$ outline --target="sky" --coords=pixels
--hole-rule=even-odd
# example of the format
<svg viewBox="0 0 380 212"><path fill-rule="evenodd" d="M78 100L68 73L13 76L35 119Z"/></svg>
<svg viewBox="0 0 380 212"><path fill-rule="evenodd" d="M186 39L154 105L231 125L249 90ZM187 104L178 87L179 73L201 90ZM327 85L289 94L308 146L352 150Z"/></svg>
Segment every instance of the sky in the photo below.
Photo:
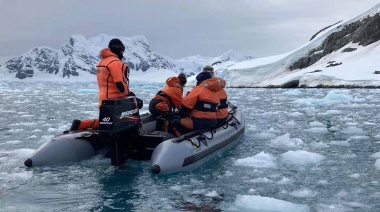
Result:
<svg viewBox="0 0 380 212"><path fill-rule="evenodd" d="M0 31L0 63L12 57L18 56L37 46L47 46L58 49L67 42L72 34L81 34L88 38L104 33L109 35L130 37L136 35L145 35L153 51L175 59L196 55L216 57L231 49L237 52L256 57L262 57L280 54L291 51L308 42L311 36L323 28L342 20L348 20L378 4L379 0L250 0L194 0L188 1L166 0L157 0L153 1L143 0L136 1L128 0L83 0L79 1L69 0L35 0L31 1L17 0L0 0L0 17L2 29Z"/></svg>

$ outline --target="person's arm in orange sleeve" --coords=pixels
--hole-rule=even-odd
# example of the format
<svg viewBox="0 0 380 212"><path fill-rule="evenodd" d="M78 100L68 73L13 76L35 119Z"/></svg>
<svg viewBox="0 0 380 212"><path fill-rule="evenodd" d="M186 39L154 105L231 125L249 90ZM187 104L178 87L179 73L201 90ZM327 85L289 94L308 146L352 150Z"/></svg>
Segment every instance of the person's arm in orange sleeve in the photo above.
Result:
<svg viewBox="0 0 380 212"><path fill-rule="evenodd" d="M198 97L200 93L202 88L200 87L195 87L182 101L179 111L179 113L180 117L184 117L188 116L189 112L193 109L198 99Z"/></svg>
<svg viewBox="0 0 380 212"><path fill-rule="evenodd" d="M120 61L115 61L109 65L109 69L113 78L117 88L118 88L119 92L123 94L128 95L129 91L128 86L125 81L124 78L124 72L122 69L124 68L125 70L126 66Z"/></svg>

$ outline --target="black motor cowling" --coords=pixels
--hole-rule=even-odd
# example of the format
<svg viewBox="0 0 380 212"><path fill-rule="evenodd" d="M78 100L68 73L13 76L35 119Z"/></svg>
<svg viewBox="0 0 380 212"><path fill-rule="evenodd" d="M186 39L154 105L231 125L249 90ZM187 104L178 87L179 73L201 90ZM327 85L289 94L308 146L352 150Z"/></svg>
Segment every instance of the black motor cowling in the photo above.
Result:
<svg viewBox="0 0 380 212"><path fill-rule="evenodd" d="M141 121L139 114L138 104L135 95L130 97L117 99L107 99L102 101L102 105L100 106L99 123L99 132L100 136L109 137L125 133L125 131L129 131L139 125Z"/></svg>
<svg viewBox="0 0 380 212"><path fill-rule="evenodd" d="M121 165L125 163L127 156L128 140L133 136L137 134L141 121L139 114L139 110L137 101L135 96L129 96L131 97L116 99L107 99L102 101L102 105L100 106L99 123L99 136L105 140L107 145L111 147L111 153L110 151L111 161L111 165Z"/></svg>

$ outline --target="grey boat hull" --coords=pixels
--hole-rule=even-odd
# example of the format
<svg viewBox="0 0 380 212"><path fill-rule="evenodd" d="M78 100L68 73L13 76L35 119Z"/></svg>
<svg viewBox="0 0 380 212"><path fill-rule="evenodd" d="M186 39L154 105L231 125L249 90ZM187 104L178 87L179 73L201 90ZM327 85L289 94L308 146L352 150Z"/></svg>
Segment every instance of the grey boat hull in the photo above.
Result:
<svg viewBox="0 0 380 212"><path fill-rule="evenodd" d="M105 145L106 141L100 137L97 130L86 130L82 131L76 131L64 132L63 134L55 136L50 140L45 143L40 147L28 158L24 161L24 165L28 167L37 166L51 166L74 162L78 162L93 157L94 155L106 152L109 147ZM143 136L153 132L156 124L155 119L152 119L149 114L142 117L143 124L140 129L140 135ZM128 138L125 138L123 141L128 142Z"/></svg>
<svg viewBox="0 0 380 212"><path fill-rule="evenodd" d="M199 132L194 132L184 135L181 137L167 140L158 145L153 152L151 160L151 169L154 174L168 174L186 171L192 171L210 159L215 157L216 155L229 149L241 141L245 130L245 121L242 112L230 104L229 109L235 111L230 115L228 124L222 126L213 131Z"/></svg>

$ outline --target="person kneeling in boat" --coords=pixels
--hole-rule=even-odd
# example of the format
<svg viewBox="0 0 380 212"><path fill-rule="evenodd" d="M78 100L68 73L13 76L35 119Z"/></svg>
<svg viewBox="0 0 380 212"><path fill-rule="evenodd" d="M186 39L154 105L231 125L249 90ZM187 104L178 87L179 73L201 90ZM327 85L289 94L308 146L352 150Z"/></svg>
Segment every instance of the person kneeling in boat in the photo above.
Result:
<svg viewBox="0 0 380 212"><path fill-rule="evenodd" d="M202 72L196 76L197 84L191 91L182 101L179 111L180 119L175 120L171 123L174 131L177 136L180 136L194 130L202 130L215 128L217 125L217 121L216 117L217 109L219 102L219 98L216 93L221 89L220 83L217 78L212 78L211 74L207 72Z"/></svg>
<svg viewBox="0 0 380 212"><path fill-rule="evenodd" d="M224 88L225 88L226 82L225 80L221 78L216 78L219 80L221 88L217 93L217 94L219 98L219 103L217 113L217 126L221 126L221 125L225 124L228 116L228 107L227 94ZM209 72L213 78L214 77L214 69L212 66L208 65L203 68L203 72Z"/></svg>
<svg viewBox="0 0 380 212"><path fill-rule="evenodd" d="M98 63L96 67L97 73L96 73L99 90L98 103L99 109L103 100L107 99L128 97L129 96L135 96L135 94L129 90L129 69L127 64L123 63L122 60L125 47L121 40L115 38L110 41L108 47L101 50L100 55L101 59ZM69 131L88 129L88 128L97 129L99 126L99 119L90 119L88 120L74 120L72 125ZM140 99L138 99L140 105L142 106L142 103Z"/></svg>
<svg viewBox="0 0 380 212"><path fill-rule="evenodd" d="M174 109L179 108L181 104L183 92L183 88L185 85L187 81L185 74L181 74L177 77L171 77L166 80L166 84L167 86L165 87L157 93L155 97L150 101L149 106L149 110L151 114L155 117L158 117L174 111Z"/></svg>
<svg viewBox="0 0 380 212"><path fill-rule="evenodd" d="M174 110L179 108L181 104L183 92L183 88L187 82L186 76L182 73L177 77L171 77L166 80L167 86L158 92L154 98L150 101L149 108L150 113L156 118L157 118L156 129L157 130L168 132L168 126L170 121L176 117L174 114Z"/></svg>

